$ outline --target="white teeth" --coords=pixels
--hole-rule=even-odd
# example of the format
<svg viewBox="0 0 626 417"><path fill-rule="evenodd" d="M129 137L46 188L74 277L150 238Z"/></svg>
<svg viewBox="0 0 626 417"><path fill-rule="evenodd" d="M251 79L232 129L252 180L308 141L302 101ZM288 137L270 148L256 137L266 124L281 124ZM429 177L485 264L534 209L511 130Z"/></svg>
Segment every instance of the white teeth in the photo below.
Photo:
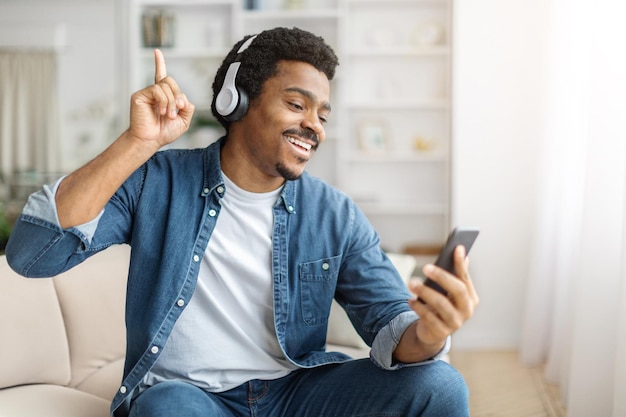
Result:
<svg viewBox="0 0 626 417"><path fill-rule="evenodd" d="M312 147L313 146L307 143L291 137L286 137L286 138L289 142L304 148L307 150L311 150Z"/></svg>

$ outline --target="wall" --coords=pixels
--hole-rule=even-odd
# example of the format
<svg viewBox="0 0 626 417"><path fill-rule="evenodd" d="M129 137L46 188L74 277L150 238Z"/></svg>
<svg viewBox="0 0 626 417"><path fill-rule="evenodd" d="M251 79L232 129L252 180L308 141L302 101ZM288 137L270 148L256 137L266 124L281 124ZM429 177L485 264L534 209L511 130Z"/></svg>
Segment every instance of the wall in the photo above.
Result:
<svg viewBox="0 0 626 417"><path fill-rule="evenodd" d="M519 342L525 282L529 269L529 249L534 223L537 161L535 157L542 114L542 36L545 32L545 21L549 2L542 0L464 0L455 2L454 12L453 71L453 121L452 224L476 225L483 229L471 253L471 271L482 301L473 319L454 336L454 345L457 349L496 348L515 348Z"/></svg>
<svg viewBox="0 0 626 417"><path fill-rule="evenodd" d="M122 68L116 51L118 29L116 25L116 1L75 0L2 0L0 7L0 26L17 28L27 37L33 28L65 25L66 45L59 53L59 90L62 114L63 166L64 170L71 170L86 162L103 149L117 134L116 117L118 113L116 104Z"/></svg>

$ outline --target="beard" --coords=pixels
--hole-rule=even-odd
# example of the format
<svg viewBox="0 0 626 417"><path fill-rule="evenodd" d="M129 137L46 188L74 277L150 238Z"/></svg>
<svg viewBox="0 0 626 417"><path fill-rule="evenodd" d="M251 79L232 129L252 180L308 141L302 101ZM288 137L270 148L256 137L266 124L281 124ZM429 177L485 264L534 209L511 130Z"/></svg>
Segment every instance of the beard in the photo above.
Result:
<svg viewBox="0 0 626 417"><path fill-rule="evenodd" d="M291 181L299 179L301 176L303 171L301 171L297 172L293 170L291 170L283 164L279 163L275 166L276 170L280 175L282 177L286 180ZM303 159L302 162L306 162Z"/></svg>

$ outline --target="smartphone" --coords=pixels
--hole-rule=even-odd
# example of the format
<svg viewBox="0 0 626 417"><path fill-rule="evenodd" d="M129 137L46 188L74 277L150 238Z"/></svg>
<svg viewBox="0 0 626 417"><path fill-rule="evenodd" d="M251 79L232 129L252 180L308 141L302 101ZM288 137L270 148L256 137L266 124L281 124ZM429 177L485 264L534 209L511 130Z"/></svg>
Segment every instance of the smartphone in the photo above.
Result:
<svg viewBox="0 0 626 417"><path fill-rule="evenodd" d="M455 275L454 261L453 254L456 247L460 245L464 245L467 255L479 233L479 229L472 227L456 227L449 235L436 260L435 265L440 267L449 272ZM443 288L433 281L427 278L424 283L424 285L436 290L444 295L448 294Z"/></svg>

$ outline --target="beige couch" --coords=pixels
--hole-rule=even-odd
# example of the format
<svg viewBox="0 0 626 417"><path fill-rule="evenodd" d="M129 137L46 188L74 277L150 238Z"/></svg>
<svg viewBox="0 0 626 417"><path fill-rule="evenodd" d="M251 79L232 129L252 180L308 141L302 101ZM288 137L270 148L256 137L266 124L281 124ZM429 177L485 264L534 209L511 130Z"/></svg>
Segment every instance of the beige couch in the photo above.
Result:
<svg viewBox="0 0 626 417"><path fill-rule="evenodd" d="M124 306L126 279L130 249L126 246L116 246L103 251L69 271L52 279L24 279L10 270L3 255L0 259L0 417L105 417L109 415L109 405L121 381L125 349ZM334 304L332 310L328 337L330 350L341 350L355 357L365 357L368 353L367 347L357 336L344 313ZM415 268L415 258L405 255L390 255L394 263L404 277L409 277Z"/></svg>

